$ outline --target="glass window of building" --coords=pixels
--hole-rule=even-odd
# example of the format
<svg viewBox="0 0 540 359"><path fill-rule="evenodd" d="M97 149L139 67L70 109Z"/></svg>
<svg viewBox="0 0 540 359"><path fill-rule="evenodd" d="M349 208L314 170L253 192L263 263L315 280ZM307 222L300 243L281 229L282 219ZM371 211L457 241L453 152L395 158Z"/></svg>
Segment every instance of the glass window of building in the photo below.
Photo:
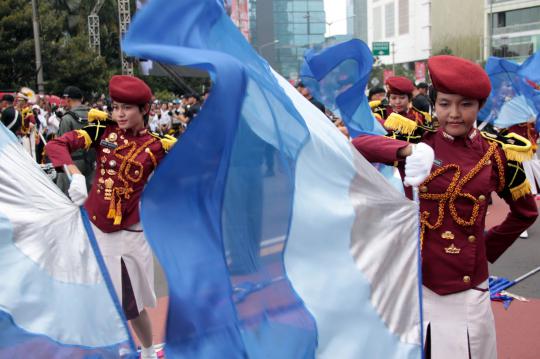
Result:
<svg viewBox="0 0 540 359"><path fill-rule="evenodd" d="M388 37L393 37L395 33L395 19L394 4L393 2L385 5L385 36Z"/></svg>
<svg viewBox="0 0 540 359"><path fill-rule="evenodd" d="M399 5L398 13L399 11L399 33L400 35L409 33L409 0L399 0L398 7Z"/></svg>
<svg viewBox="0 0 540 359"><path fill-rule="evenodd" d="M374 40L381 40L382 38L382 24L381 7L379 6L374 8L373 9L373 18Z"/></svg>

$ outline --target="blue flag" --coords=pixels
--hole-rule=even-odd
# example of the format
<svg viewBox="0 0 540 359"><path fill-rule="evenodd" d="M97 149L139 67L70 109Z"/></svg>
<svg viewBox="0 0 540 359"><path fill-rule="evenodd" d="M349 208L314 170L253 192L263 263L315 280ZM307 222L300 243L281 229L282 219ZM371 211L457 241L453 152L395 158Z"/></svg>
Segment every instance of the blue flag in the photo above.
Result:
<svg viewBox="0 0 540 359"><path fill-rule="evenodd" d="M540 121L538 121L540 114L540 51L537 51L524 62L520 67L518 73L521 78L521 87L530 104L531 102L537 114L537 120L536 122L537 130L539 130Z"/></svg>
<svg viewBox="0 0 540 359"><path fill-rule="evenodd" d="M305 58L300 74L303 81L317 99L333 112L339 115L347 126L350 136L354 138L361 134L377 134L381 135L387 132L373 116L366 97L364 93L372 70L373 58L371 51L365 43L358 39L354 39L327 48L317 53L314 49L310 50L306 53Z"/></svg>
<svg viewBox="0 0 540 359"><path fill-rule="evenodd" d="M375 118L370 108L365 91L372 68L373 58L371 51L363 41L354 39L331 46L318 52L312 49L307 52L300 73L302 80L312 93L315 98L320 101L334 113L341 117L347 128L351 138L367 134L385 135L387 131ZM375 166L391 185L399 191L404 193L401 177L396 167L376 162Z"/></svg>
<svg viewBox="0 0 540 359"><path fill-rule="evenodd" d="M153 0L136 15L123 44L124 51L133 56L206 70L213 80L210 95L180 140L159 166L144 192L141 207L142 222L149 241L164 269L169 285L169 306L166 335L166 356L170 358L353 358L363 357L416 358L421 356L417 248L417 206L389 186L322 114L259 57L239 32L216 0L178 1Z"/></svg>
<svg viewBox="0 0 540 359"><path fill-rule="evenodd" d="M137 354L128 332L126 322L108 276L100 256L95 239L87 234L85 226L89 226L88 218L59 189L24 150L15 137L4 125L0 124L0 358L119 358L136 358Z"/></svg>
<svg viewBox="0 0 540 359"><path fill-rule="evenodd" d="M534 106L530 93L527 89L523 77L519 74L520 66L516 63L497 57L489 57L485 70L490 78L492 89L490 95L478 115L479 120L490 123L499 128L507 128L517 124L535 121L538 111Z"/></svg>

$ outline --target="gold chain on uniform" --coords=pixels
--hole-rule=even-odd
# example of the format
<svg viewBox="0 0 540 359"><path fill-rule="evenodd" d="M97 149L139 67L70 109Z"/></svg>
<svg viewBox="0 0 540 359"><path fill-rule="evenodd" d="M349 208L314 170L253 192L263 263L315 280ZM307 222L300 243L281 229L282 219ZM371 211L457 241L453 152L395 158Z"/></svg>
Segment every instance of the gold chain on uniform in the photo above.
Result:
<svg viewBox="0 0 540 359"><path fill-rule="evenodd" d="M420 216L421 228L420 240L422 249L423 245L423 241L426 228L433 230L441 226L445 215L444 210L447 202L452 218L458 225L465 226L471 226L476 222L479 212L479 200L469 193L461 193L462 188L485 166L493 155L497 164L499 179L498 191L504 189L504 171L500 155L497 151L497 143L492 143L486 153L482 158L469 173L460 179L461 174L461 170L459 166L455 164L450 164L442 167L431 173L423 183L424 185L429 183L435 178L452 169L456 171L446 191L442 194L420 193L420 198L422 199L438 201L438 213L437 218L434 224L429 223L429 218L431 214L429 211L423 211ZM459 198L465 198L470 199L473 203L473 209L470 219L466 220L460 217L455 206L455 201Z"/></svg>
<svg viewBox="0 0 540 359"><path fill-rule="evenodd" d="M119 187L115 186L112 191L110 204L108 218L114 218L114 224L116 225L121 223L122 216L121 213L121 199L122 195L125 199L129 199L133 190L128 181L135 183L139 182L143 177L143 165L135 159L141 152L147 150L149 145L158 139L152 138L138 147L135 142L129 142L116 148L114 154L118 159L122 160L117 176L124 186ZM132 164L136 165L140 170L137 177L133 177L129 174ZM124 156L117 152L126 148L130 148L128 154ZM157 164L154 156L150 156L155 167ZM126 180L123 176L124 172L127 178ZM145 151L150 154L151 154L151 151Z"/></svg>

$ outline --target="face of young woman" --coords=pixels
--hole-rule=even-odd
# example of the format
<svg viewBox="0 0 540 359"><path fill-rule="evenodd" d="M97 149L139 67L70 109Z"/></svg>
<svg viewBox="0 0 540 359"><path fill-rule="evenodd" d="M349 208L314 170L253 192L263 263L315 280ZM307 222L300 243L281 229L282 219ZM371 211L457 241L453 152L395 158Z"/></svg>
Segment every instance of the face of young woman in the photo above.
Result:
<svg viewBox="0 0 540 359"><path fill-rule="evenodd" d="M468 135L476 120L480 105L479 101L475 99L469 99L457 94L447 94L438 92L435 104L435 110L441 128L448 134L455 137L460 137Z"/></svg>
<svg viewBox="0 0 540 359"><path fill-rule="evenodd" d="M113 120L117 122L119 128L126 130L130 129L134 131L138 131L144 129L144 115L147 107L142 111L138 105L114 102L113 107L112 116Z"/></svg>
<svg viewBox="0 0 540 359"><path fill-rule="evenodd" d="M390 94L389 97L389 103L392 108L394 112L400 113L405 112L408 110L409 101L409 97L407 95L397 94Z"/></svg>

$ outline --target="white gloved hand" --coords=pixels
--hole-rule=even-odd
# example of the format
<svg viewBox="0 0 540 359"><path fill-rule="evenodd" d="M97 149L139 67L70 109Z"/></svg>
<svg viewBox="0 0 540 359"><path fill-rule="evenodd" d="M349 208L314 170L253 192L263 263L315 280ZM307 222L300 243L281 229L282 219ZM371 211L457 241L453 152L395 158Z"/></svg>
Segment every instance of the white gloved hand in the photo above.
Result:
<svg viewBox="0 0 540 359"><path fill-rule="evenodd" d="M412 154L406 158L404 185L409 186L417 187L429 176L434 160L434 151L430 146L424 143L413 145Z"/></svg>
<svg viewBox="0 0 540 359"><path fill-rule="evenodd" d="M83 205L88 196L85 177L81 174L76 173L72 175L72 180L69 188L68 193L72 201L78 206Z"/></svg>

